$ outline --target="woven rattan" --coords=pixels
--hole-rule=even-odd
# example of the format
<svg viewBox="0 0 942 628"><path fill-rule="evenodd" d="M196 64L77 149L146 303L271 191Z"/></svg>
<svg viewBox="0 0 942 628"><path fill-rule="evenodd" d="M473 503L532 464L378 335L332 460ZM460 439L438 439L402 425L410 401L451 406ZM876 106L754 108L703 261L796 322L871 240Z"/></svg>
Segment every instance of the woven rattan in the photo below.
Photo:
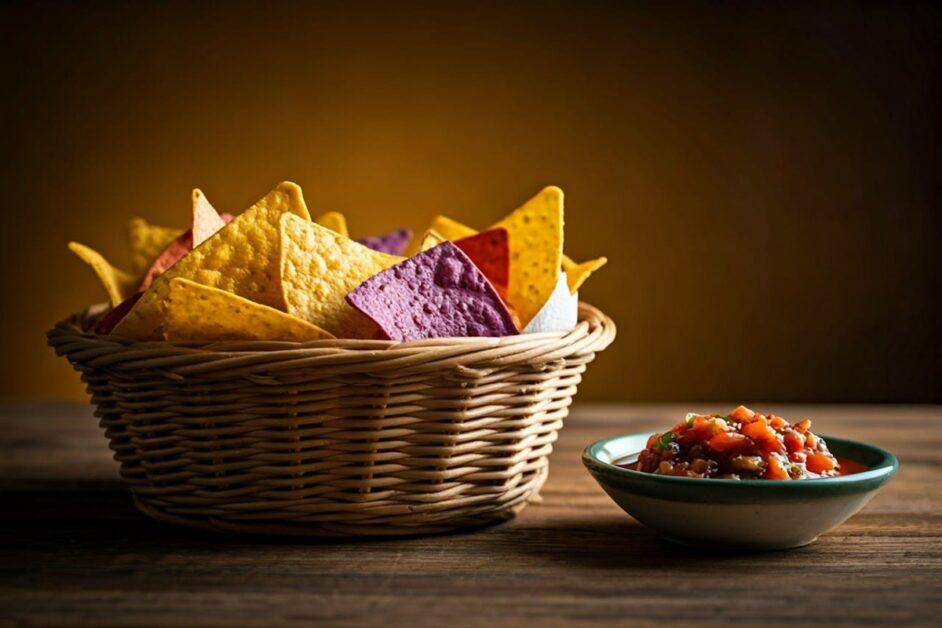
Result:
<svg viewBox="0 0 942 628"><path fill-rule="evenodd" d="M595 307L580 304L580 322L573 331L497 338L439 339L399 343L385 341L325 340L303 343L253 341L201 343L138 342L88 332L97 317L95 308L61 322L47 334L50 345L79 369L124 479L141 511L160 521L217 530L283 535L378 535L423 534L479 525L511 517L536 497L548 474L548 458L587 364L615 338L615 324Z"/></svg>

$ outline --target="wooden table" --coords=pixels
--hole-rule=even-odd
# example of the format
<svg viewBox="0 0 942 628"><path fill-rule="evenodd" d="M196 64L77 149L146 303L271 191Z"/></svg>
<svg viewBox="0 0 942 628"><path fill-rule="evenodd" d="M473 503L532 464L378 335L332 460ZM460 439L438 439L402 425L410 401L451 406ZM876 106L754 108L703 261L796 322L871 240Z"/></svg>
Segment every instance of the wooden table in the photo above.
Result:
<svg viewBox="0 0 942 628"><path fill-rule="evenodd" d="M695 551L666 543L619 511L582 468L579 455L586 443L613 433L653 429L671 424L689 409L722 410L731 404L576 406L554 453L543 505L531 506L515 521L480 531L428 538L368 541L276 541L217 535L166 526L138 515L116 477L116 466L89 408L79 405L28 404L0 406L0 486L3 508L0 548L0 623L113 625L306 624L319 620L340 625L517 625L629 623L700 624L941 624L942 612L942 407L755 405L788 417L811 416L818 432L847 435L879 444L900 455L901 472L864 511L810 547L784 552L736 554Z"/></svg>

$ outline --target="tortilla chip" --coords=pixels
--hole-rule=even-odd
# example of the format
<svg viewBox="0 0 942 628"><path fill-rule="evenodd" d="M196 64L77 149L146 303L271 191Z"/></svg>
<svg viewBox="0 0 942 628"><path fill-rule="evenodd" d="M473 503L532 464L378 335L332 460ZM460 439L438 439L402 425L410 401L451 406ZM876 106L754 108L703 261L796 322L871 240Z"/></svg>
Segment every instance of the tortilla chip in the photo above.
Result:
<svg viewBox="0 0 942 628"><path fill-rule="evenodd" d="M419 252L426 251L446 241L447 239L432 229L429 229L422 238L418 253Z"/></svg>
<svg viewBox="0 0 942 628"><path fill-rule="evenodd" d="M349 233L345 217L341 212L332 211L321 215L314 220L318 224L344 236L349 236Z"/></svg>
<svg viewBox="0 0 942 628"><path fill-rule="evenodd" d="M138 288L139 291L146 291L157 277L170 268L191 251L193 247L193 230L187 230L172 242L156 259L146 273Z"/></svg>
<svg viewBox="0 0 942 628"><path fill-rule="evenodd" d="M402 228L397 230L380 235L357 239L357 242L374 250L392 255L402 255L413 239L413 233L411 229L407 228Z"/></svg>
<svg viewBox="0 0 942 628"><path fill-rule="evenodd" d="M507 297L516 309L522 323L525 327L547 301L555 288L561 267L563 244L563 191L557 187L550 185L495 225L506 229L509 236L510 260L510 273L507 292Z"/></svg>
<svg viewBox="0 0 942 628"><path fill-rule="evenodd" d="M428 231L433 231L445 239L452 241L471 236L478 232L474 229L448 217L441 215L436 215L433 219Z"/></svg>
<svg viewBox="0 0 942 628"><path fill-rule="evenodd" d="M303 342L313 340L335 338L332 334L309 323L278 310L246 299L229 292L203 285L178 276L169 282L166 317L163 322L163 335L168 340L202 340L206 341L237 340L273 340Z"/></svg>
<svg viewBox="0 0 942 628"><path fill-rule="evenodd" d="M157 278L139 302L115 328L114 334L137 339L158 339L162 338L161 325L166 309L170 281L177 277L187 278L199 283L224 290L268 306L283 310L285 305L278 279L280 259L278 221L282 214L288 213L299 216L303 222L310 220L300 187L290 182L283 182L262 199L219 231Z"/></svg>
<svg viewBox="0 0 942 628"><path fill-rule="evenodd" d="M400 262L403 258L375 251L318 224L285 213L280 222L280 273L283 298L287 312L343 338L373 338L376 325L346 302L346 295L368 278Z"/></svg>
<svg viewBox="0 0 942 628"><path fill-rule="evenodd" d="M215 233L227 223L209 202L205 195L197 188L192 191L192 248L196 247Z"/></svg>
<svg viewBox="0 0 942 628"><path fill-rule="evenodd" d="M575 294L585 281L592 273L606 264L608 260L604 256L590 260L581 263L577 263L564 255L562 266L567 276L568 282L568 287L571 294Z"/></svg>
<svg viewBox="0 0 942 628"><path fill-rule="evenodd" d="M509 252L508 231L503 228L496 228L457 240L453 243L464 252L474 263L494 286L502 296L507 293L509 278Z"/></svg>
<svg viewBox="0 0 942 628"><path fill-rule="evenodd" d="M132 270L136 275L141 276L145 274L160 254L176 239L185 231L181 229L152 225L142 218L134 218L129 223L128 232L132 261Z"/></svg>
<svg viewBox="0 0 942 628"><path fill-rule="evenodd" d="M452 242L444 242L371 277L347 295L347 301L377 324L387 339L402 341L441 337L497 337L518 334L517 329L501 298L481 271L467 255Z"/></svg>
<svg viewBox="0 0 942 628"><path fill-rule="evenodd" d="M570 293L575 293L592 273L606 264L608 260L604 257L593 259L579 264L564 254L562 261L562 268L566 271ZM477 233L474 229L445 216L439 215L434 218L429 230L437 233L445 239L453 241Z"/></svg>
<svg viewBox="0 0 942 628"><path fill-rule="evenodd" d="M137 292L113 308L102 317L94 327L94 332L100 334L110 334L114 328L133 307L139 299L143 296L143 292Z"/></svg>
<svg viewBox="0 0 942 628"><path fill-rule="evenodd" d="M70 242L68 246L70 250L91 267L106 290L112 307L116 307L136 292L137 284L136 277L112 265L98 252L86 246L76 242Z"/></svg>

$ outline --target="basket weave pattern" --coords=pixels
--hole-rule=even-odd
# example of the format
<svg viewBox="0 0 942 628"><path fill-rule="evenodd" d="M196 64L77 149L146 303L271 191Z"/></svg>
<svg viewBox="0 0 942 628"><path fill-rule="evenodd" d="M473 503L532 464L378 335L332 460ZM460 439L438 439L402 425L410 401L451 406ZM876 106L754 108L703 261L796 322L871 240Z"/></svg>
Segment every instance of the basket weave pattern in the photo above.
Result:
<svg viewBox="0 0 942 628"><path fill-rule="evenodd" d="M478 525L512 516L537 496L548 474L548 458L587 364L614 339L615 325L595 307L580 304L580 323L570 332L495 338L438 339L404 343L352 340L324 340L300 344L264 341L200 343L136 342L87 332L95 318L87 312L61 322L47 335L50 345L80 370L101 425L140 511L166 522L226 531L299 535L387 535L428 533Z"/></svg>

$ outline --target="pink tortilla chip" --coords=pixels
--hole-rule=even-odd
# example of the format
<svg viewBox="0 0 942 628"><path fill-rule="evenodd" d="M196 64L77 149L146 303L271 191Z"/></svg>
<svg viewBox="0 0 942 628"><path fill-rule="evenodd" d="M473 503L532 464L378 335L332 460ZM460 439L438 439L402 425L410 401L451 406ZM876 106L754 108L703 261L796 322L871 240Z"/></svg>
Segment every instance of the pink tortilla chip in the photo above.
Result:
<svg viewBox="0 0 942 628"><path fill-rule="evenodd" d="M413 238L413 233L411 229L407 228L403 228L398 230L381 235L358 239L357 242L366 246L376 251L393 255L402 255L406 248Z"/></svg>
<svg viewBox="0 0 942 628"><path fill-rule="evenodd" d="M194 246L198 246L226 224L226 222L223 218L211 204L201 190L197 188L192 191L192 225Z"/></svg>
<svg viewBox="0 0 942 628"><path fill-rule="evenodd" d="M388 339L402 341L436 337L505 336L518 334L517 329L506 307L492 285L468 256L452 243L446 241L371 277L348 294L346 298L349 303L376 323Z"/></svg>
<svg viewBox="0 0 942 628"><path fill-rule="evenodd" d="M155 260L146 274L139 287L139 291L143 292L147 290L155 278L171 267L184 256L192 250L193 240L192 230L187 230L173 241L168 246Z"/></svg>

